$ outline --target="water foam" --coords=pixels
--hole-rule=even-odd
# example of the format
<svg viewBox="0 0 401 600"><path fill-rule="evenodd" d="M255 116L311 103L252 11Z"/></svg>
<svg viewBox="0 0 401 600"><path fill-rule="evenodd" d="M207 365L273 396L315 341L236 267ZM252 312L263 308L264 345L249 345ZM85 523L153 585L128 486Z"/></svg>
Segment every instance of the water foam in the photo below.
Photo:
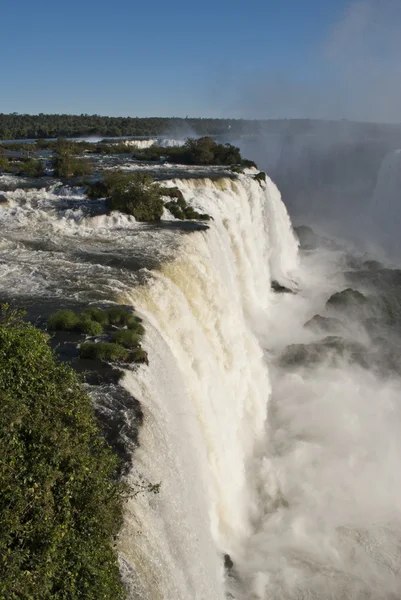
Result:
<svg viewBox="0 0 401 600"><path fill-rule="evenodd" d="M125 564L135 564L132 548L153 566L142 574L148 584L135 577L133 587L163 589L164 599L223 598L222 553L228 553L235 557L251 534L250 507L255 503L254 492L247 479L247 466L265 434L266 407L270 391L270 381L262 350L253 331L272 298L270 287L272 264L279 265L282 274L290 263L293 270L297 263L297 245L287 219L279 222L289 228L286 237L292 241L284 262L269 247L269 214L277 212L276 204L281 201L271 182L265 187L247 176L236 179L173 181L171 185L178 185L191 205L212 215L211 229L186 236L179 255L165 265L160 272L151 274L147 285L134 288L128 299L144 314L152 330L146 342L151 362L155 355L157 375L142 375L139 384L129 377L126 381L129 390L138 396L148 415L141 436L141 450L135 455L142 473L162 481L161 495L155 500L141 500L149 505L138 514L135 500L128 510L127 525L120 545ZM155 542L162 565L165 548L175 547L160 570L155 572L152 547ZM129 533L131 519L139 519L144 543L133 540ZM207 592L203 567L208 564L209 578ZM190 569L184 565L183 557L193 565ZM162 574L170 572L168 585ZM160 515L165 515L168 521L160 523ZM187 573L188 581L182 581L182 572ZM192 545L194 535L199 542L198 546ZM149 465L149 455L156 459ZM160 419L164 426L156 426Z"/></svg>

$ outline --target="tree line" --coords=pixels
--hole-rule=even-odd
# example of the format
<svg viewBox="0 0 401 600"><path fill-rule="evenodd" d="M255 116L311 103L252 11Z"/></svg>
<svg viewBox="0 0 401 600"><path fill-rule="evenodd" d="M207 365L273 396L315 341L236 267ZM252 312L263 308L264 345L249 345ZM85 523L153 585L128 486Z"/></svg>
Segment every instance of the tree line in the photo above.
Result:
<svg viewBox="0 0 401 600"><path fill-rule="evenodd" d="M128 117L108 117L96 115L41 114L35 115L11 113L13 114L0 114L0 139L20 139L88 136L92 135L108 137L131 136L149 136L166 135L187 137L192 135L223 135L230 131L236 134L241 134L244 130L257 132L261 129L259 122L229 119L187 118L172 118L152 117L148 118Z"/></svg>
<svg viewBox="0 0 401 600"><path fill-rule="evenodd" d="M346 120L330 121L311 119L280 119L258 120L201 118L153 117L142 118L136 117L110 117L97 115L43 114L34 115L13 113L9 114L0 113L0 140L92 136L110 137L131 136L171 136L184 138L198 136L219 136L257 135L263 133L275 133L293 135L307 133L333 134L344 133L365 137L374 137L386 134L400 134L401 127L397 125L351 122Z"/></svg>

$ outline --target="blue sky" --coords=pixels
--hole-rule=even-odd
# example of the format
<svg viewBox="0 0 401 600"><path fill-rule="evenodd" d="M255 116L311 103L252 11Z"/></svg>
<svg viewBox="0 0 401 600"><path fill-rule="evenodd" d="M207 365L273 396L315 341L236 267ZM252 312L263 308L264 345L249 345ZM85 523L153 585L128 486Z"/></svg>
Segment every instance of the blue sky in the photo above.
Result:
<svg viewBox="0 0 401 600"><path fill-rule="evenodd" d="M59 112L140 116L215 116L220 117L341 116L352 117L352 108L338 98L338 88L348 89L342 72L348 60L337 56L343 45L341 35L345 33L345 44L354 44L355 28L363 38L375 17L376 0L250 0L246 3L236 0L208 0L196 4L179 0L133 1L73 0L69 2L41 0L22 0L6 3L2 2L2 46L0 112ZM330 45L336 36L334 61L330 55ZM365 16L364 5L372 6L373 13ZM381 6L394 0L380 0ZM362 19L363 32L357 30Z"/></svg>

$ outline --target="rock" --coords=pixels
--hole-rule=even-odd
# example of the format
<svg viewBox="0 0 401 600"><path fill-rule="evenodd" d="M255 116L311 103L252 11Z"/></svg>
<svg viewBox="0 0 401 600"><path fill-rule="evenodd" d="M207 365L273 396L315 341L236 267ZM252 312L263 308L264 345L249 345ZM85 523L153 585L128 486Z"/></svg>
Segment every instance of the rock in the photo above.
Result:
<svg viewBox="0 0 401 600"><path fill-rule="evenodd" d="M8 199L7 198L4 194L0 194L0 204L6 204L8 203Z"/></svg>
<svg viewBox="0 0 401 600"><path fill-rule="evenodd" d="M304 324L304 328L305 327L309 329L323 331L327 332L335 330L341 329L343 326L340 320L334 317L324 317L318 314Z"/></svg>
<svg viewBox="0 0 401 600"><path fill-rule="evenodd" d="M300 245L302 249L307 250L316 249L320 244L320 238L310 227L306 226L297 226L294 230L298 238Z"/></svg>
<svg viewBox="0 0 401 600"><path fill-rule="evenodd" d="M224 554L224 566L226 570L230 571L234 566L234 564L229 554Z"/></svg>
<svg viewBox="0 0 401 600"><path fill-rule="evenodd" d="M275 280L274 279L271 283L271 287L274 292L279 293L291 293L291 294L295 293L294 291L289 288L282 285L277 281Z"/></svg>
<svg viewBox="0 0 401 600"><path fill-rule="evenodd" d="M380 262L379 262L375 260L368 260L363 263L363 267L369 271L371 271L375 272L380 271L383 267Z"/></svg>
<svg viewBox="0 0 401 600"><path fill-rule="evenodd" d="M335 365L341 359L356 363L364 367L368 367L369 363L368 351L360 344L346 339L339 336L328 336L323 339L309 344L292 344L285 349L280 358L281 365L287 367L310 366L314 366L320 362L324 362L331 366Z"/></svg>
<svg viewBox="0 0 401 600"><path fill-rule="evenodd" d="M346 309L350 307L363 307L368 303L368 299L360 292L351 288L345 288L347 289L335 293L330 297L326 303L326 308L333 308L337 309L342 310Z"/></svg>

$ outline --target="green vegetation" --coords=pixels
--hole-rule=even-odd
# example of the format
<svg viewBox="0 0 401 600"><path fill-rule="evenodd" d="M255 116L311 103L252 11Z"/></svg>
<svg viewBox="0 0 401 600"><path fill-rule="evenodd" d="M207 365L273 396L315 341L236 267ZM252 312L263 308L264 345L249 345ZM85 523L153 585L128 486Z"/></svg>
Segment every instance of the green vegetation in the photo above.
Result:
<svg viewBox="0 0 401 600"><path fill-rule="evenodd" d="M198 212L188 205L181 191L177 187L169 188L164 187L162 190L162 195L175 199L166 203L165 206L175 218L182 220L186 219L191 220L210 220L210 216L207 214Z"/></svg>
<svg viewBox="0 0 401 600"><path fill-rule="evenodd" d="M3 307L3 318L0 324L0 442L2 451L0 465L0 554L1 558L0 581L0 598L10 600L98 600L121 599L125 597L120 578L114 541L122 522L122 507L125 490L116 480L117 460L104 441L94 417L89 399L72 369L58 363L45 334Z"/></svg>
<svg viewBox="0 0 401 600"><path fill-rule="evenodd" d="M123 329L125 330L120 330L112 333L112 338L116 343L120 344L126 348L133 349L131 348L136 348L140 347L141 341L141 334L129 329Z"/></svg>
<svg viewBox="0 0 401 600"><path fill-rule="evenodd" d="M53 331L65 331L85 334L95 337L106 333L111 341L87 342L82 343L79 350L79 358L107 360L112 362L118 360L130 362L147 362L147 353L141 349L141 343L145 330L140 318L134 315L124 307L114 306L104 310L94 307L89 307L80 314L68 309L62 309L51 315L48 321L48 330ZM116 332L115 327L120 327Z"/></svg>
<svg viewBox="0 0 401 600"><path fill-rule="evenodd" d="M128 173L121 171L114 171L106 174L103 180L92 183L87 186L86 193L91 198L97 198L106 197L109 210L117 210L131 215L140 221L151 221L160 220L164 206L178 219L210 220L210 215L199 213L187 204L181 191L177 188L166 188L155 182L149 174L139 173ZM173 199L164 205L162 196Z"/></svg>
<svg viewBox="0 0 401 600"><path fill-rule="evenodd" d="M139 221L153 221L160 220L163 212L163 202L161 196L161 186L153 181L153 179L149 174L141 173L128 173L118 170L106 174L103 181L97 182L88 186L87 191L88 196L92 198L101 197L107 197L107 205L110 211L116 210L133 216Z"/></svg>
<svg viewBox="0 0 401 600"><path fill-rule="evenodd" d="M231 166L229 165L255 166L255 163L242 159L239 148L229 144L221 144L206 136L196 139L188 139L183 146L164 148L153 146L147 149L134 151L134 156L139 160L148 160L152 161L159 160L163 158L170 162L178 164L195 165L216 165Z"/></svg>
<svg viewBox="0 0 401 600"><path fill-rule="evenodd" d="M102 324L94 320L92 320L90 316L85 315L81 315L76 330L87 335L94 336L101 335L103 332L103 328Z"/></svg>
<svg viewBox="0 0 401 600"><path fill-rule="evenodd" d="M82 316L90 318L91 320L99 323L104 326L109 324L109 319L108 312L100 309L96 307L89 307L83 311ZM125 313L128 311L124 311Z"/></svg>
<svg viewBox="0 0 401 600"><path fill-rule="evenodd" d="M18 174L27 176L28 177L40 177L44 175L44 170L42 161L33 159L30 159L25 162L20 162L18 165Z"/></svg>
<svg viewBox="0 0 401 600"><path fill-rule="evenodd" d="M67 309L62 309L51 315L48 321L48 330L56 330L75 331L78 326L80 319L78 315L74 311Z"/></svg>
<svg viewBox="0 0 401 600"><path fill-rule="evenodd" d="M79 177L89 175L92 170L91 163L86 159L79 158L75 155L81 151L80 144L78 144L60 138L54 148L55 152L55 157L53 160L53 165L56 176L64 178L67 177Z"/></svg>
<svg viewBox="0 0 401 600"><path fill-rule="evenodd" d="M128 361L130 354L129 350L128 350L118 343L104 342L84 342L79 349L79 354L80 358L93 359L99 359L112 362L117 361Z"/></svg>
<svg viewBox="0 0 401 600"><path fill-rule="evenodd" d="M261 171L252 178L254 179L260 183L262 182L266 183L266 173L262 171Z"/></svg>
<svg viewBox="0 0 401 600"><path fill-rule="evenodd" d="M149 136L173 134L184 138L191 130L197 135L225 135L229 131L236 135L244 132L251 133L260 133L262 122L230 119L170 118L107 117L96 115L43 114L33 115L12 113L14 114L0 114L0 139L6 140L15 139L23 139L73 137L96 135L97 136Z"/></svg>

